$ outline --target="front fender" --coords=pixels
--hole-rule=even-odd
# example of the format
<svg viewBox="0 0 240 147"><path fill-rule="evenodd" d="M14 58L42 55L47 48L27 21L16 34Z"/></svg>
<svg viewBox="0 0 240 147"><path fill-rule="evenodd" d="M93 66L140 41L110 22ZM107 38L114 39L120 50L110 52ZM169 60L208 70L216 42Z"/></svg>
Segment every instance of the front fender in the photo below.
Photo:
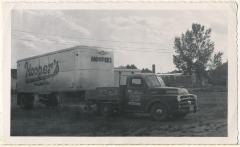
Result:
<svg viewBox="0 0 240 147"><path fill-rule="evenodd" d="M144 108L145 110L145 112L149 112L150 109L152 105L156 103L160 103L164 105L168 108L169 112L176 111L177 109L178 104L177 97L178 96L172 96L174 95L169 96L165 95L167 96L159 96L153 97L150 99L149 100L146 104Z"/></svg>
<svg viewBox="0 0 240 147"><path fill-rule="evenodd" d="M169 110L169 106L167 102L159 99L153 99L149 101L145 106L145 112L149 112L152 105L158 103L165 105Z"/></svg>

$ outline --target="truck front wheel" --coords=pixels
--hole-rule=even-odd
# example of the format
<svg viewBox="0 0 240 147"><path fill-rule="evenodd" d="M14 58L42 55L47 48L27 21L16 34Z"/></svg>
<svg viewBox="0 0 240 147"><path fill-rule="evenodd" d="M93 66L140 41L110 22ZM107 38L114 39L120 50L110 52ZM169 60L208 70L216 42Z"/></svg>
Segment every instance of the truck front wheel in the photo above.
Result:
<svg viewBox="0 0 240 147"><path fill-rule="evenodd" d="M158 103L157 104L153 104L150 109L150 113L153 118L154 119L160 121L166 120L168 116L168 110L166 106L162 104Z"/></svg>

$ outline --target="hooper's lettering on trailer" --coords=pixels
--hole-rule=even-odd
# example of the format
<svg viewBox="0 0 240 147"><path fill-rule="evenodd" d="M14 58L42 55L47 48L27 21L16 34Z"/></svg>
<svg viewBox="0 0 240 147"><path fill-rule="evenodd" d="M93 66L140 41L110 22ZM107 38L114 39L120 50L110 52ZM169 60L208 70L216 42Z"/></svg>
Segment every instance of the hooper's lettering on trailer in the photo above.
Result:
<svg viewBox="0 0 240 147"><path fill-rule="evenodd" d="M112 63L112 59L109 57L102 57L92 56L91 58L91 62L99 62Z"/></svg>
<svg viewBox="0 0 240 147"><path fill-rule="evenodd" d="M26 62L25 61L26 76L25 74L26 79L26 83L29 83L42 80L49 78L56 75L59 71L59 65L58 61L54 59L53 62L50 63L46 65L41 65L33 67L32 66L30 63Z"/></svg>

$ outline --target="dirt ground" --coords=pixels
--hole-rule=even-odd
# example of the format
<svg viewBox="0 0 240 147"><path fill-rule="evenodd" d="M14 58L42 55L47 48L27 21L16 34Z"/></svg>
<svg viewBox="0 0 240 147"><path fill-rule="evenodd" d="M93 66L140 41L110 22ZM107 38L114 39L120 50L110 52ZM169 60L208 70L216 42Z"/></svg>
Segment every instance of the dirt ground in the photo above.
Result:
<svg viewBox="0 0 240 147"><path fill-rule="evenodd" d="M11 124L11 135L14 136L169 136L173 137L182 136L199 136L208 137L227 136L227 92L196 91L191 93L197 94L199 101L199 111L196 113L187 115L184 119L178 120L171 120L160 122L152 120L148 114L128 114L107 118L100 117L90 113L83 113L79 107L75 106L69 107L69 106L54 108L48 108L43 105L37 105L34 109L29 111L20 109L16 104L16 95L12 95Z"/></svg>

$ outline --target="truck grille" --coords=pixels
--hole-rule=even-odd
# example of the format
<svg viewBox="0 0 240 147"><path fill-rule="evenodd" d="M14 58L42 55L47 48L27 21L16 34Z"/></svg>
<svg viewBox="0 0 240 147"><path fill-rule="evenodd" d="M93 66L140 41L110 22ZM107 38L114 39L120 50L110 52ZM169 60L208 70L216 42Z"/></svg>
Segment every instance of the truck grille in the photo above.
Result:
<svg viewBox="0 0 240 147"><path fill-rule="evenodd" d="M194 95L183 95L185 96L180 96L180 100L179 105L181 109L185 109L184 108L188 109L190 105L192 105L196 106L197 102L195 98L194 99Z"/></svg>

